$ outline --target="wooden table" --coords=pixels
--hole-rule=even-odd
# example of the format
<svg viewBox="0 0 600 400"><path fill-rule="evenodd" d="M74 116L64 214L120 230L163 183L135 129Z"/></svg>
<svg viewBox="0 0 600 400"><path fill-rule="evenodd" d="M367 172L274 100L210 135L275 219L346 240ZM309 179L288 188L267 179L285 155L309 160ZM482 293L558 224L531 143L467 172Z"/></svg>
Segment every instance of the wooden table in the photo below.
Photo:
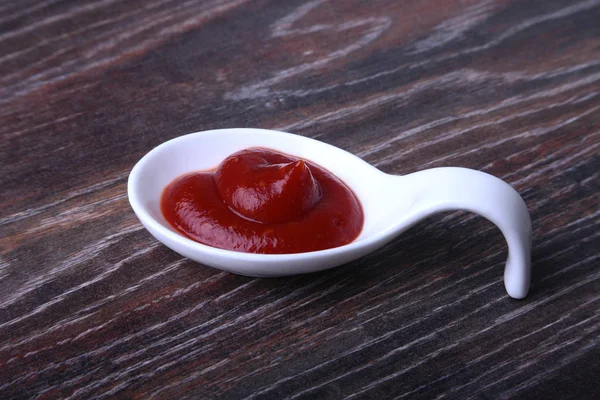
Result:
<svg viewBox="0 0 600 400"><path fill-rule="evenodd" d="M600 394L600 178L600 1L396 1L98 0L4 0L0 2L0 130L1 134L0 297L0 398L288 399L483 398L598 398ZM283 279L255 279L224 273L187 260L160 244L143 229L127 203L126 182L130 169L147 151L166 140L190 132L223 127L263 127L299 133L344 148L389 173L402 174L438 166L462 166L486 171L511 183L523 196L532 214L534 235L532 289L526 300L513 300L505 293L501 273L508 250L500 232L485 219L463 212L442 214L416 226L380 251L348 265L322 273Z"/></svg>

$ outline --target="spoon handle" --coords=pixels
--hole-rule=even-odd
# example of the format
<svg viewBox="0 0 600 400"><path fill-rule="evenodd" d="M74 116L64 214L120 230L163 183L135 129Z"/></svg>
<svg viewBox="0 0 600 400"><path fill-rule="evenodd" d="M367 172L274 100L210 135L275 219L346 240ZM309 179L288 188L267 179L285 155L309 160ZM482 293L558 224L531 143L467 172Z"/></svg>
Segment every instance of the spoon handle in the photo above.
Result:
<svg viewBox="0 0 600 400"><path fill-rule="evenodd" d="M516 190L505 182L484 172L463 168L448 167L429 169L403 176L402 178L415 193L416 212L421 219L438 212L453 210L466 210L479 214L494 223L502 232L508 244L508 257L504 273L505 288L511 297L522 300L527 294L530 286L531 268L531 220L526 204Z"/></svg>

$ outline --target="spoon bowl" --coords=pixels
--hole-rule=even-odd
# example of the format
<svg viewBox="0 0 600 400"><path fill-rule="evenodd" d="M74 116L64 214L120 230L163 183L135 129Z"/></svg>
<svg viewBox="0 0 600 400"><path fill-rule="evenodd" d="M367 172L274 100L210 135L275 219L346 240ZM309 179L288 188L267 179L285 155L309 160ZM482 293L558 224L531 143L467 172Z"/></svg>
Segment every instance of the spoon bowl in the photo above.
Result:
<svg viewBox="0 0 600 400"><path fill-rule="evenodd" d="M361 159L343 150L316 140L292 134L260 129L237 128L205 131L181 136L163 143L144 156L134 167L128 179L128 197L133 210L146 229L158 240L181 255L203 264L237 274L256 277L278 277L320 271L347 263L378 249L418 222L434 213L452 210L467 210L480 214L497 225L508 242L509 254L505 270L505 286L510 297L521 298L526 296L530 281L531 221L525 204L519 195L510 185L486 173L463 168L439 168L426 170L403 176L385 174ZM230 154L251 147L264 147L309 160L327 169L352 189L362 204L364 215L364 225L361 233L354 241L344 246L312 252L288 254L254 254L221 249L195 242L176 231L163 217L160 206L162 191L174 179L188 172L213 169Z"/></svg>

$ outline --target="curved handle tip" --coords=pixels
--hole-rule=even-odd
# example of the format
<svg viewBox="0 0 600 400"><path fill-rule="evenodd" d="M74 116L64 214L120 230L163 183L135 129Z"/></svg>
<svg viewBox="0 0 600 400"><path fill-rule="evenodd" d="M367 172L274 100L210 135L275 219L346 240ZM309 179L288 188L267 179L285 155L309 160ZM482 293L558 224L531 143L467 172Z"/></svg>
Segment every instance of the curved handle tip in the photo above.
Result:
<svg viewBox="0 0 600 400"><path fill-rule="evenodd" d="M415 192L418 197L418 212L423 218L438 212L454 210L466 210L479 214L497 225L503 234L508 244L508 256L504 273L504 281L507 294L516 299L525 298L529 290L531 274L531 220L525 203L519 194L507 183L493 176L483 172L464 168L449 167L430 169L418 172L402 177Z"/></svg>

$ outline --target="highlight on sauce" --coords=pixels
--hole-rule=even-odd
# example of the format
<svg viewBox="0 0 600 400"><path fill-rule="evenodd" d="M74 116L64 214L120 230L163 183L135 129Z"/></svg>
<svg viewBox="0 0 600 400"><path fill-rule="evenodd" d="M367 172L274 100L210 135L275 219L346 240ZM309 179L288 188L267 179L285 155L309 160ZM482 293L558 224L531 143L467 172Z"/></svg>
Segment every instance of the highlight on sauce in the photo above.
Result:
<svg viewBox="0 0 600 400"><path fill-rule="evenodd" d="M364 218L361 205L354 193L339 179L323 168L311 162L264 148L252 148L237 152L227 157L215 170L189 173L177 178L164 189L161 200L161 207L164 217L176 230L195 241L218 248L251 253L278 254L316 251L340 246L352 242L361 232Z"/></svg>

